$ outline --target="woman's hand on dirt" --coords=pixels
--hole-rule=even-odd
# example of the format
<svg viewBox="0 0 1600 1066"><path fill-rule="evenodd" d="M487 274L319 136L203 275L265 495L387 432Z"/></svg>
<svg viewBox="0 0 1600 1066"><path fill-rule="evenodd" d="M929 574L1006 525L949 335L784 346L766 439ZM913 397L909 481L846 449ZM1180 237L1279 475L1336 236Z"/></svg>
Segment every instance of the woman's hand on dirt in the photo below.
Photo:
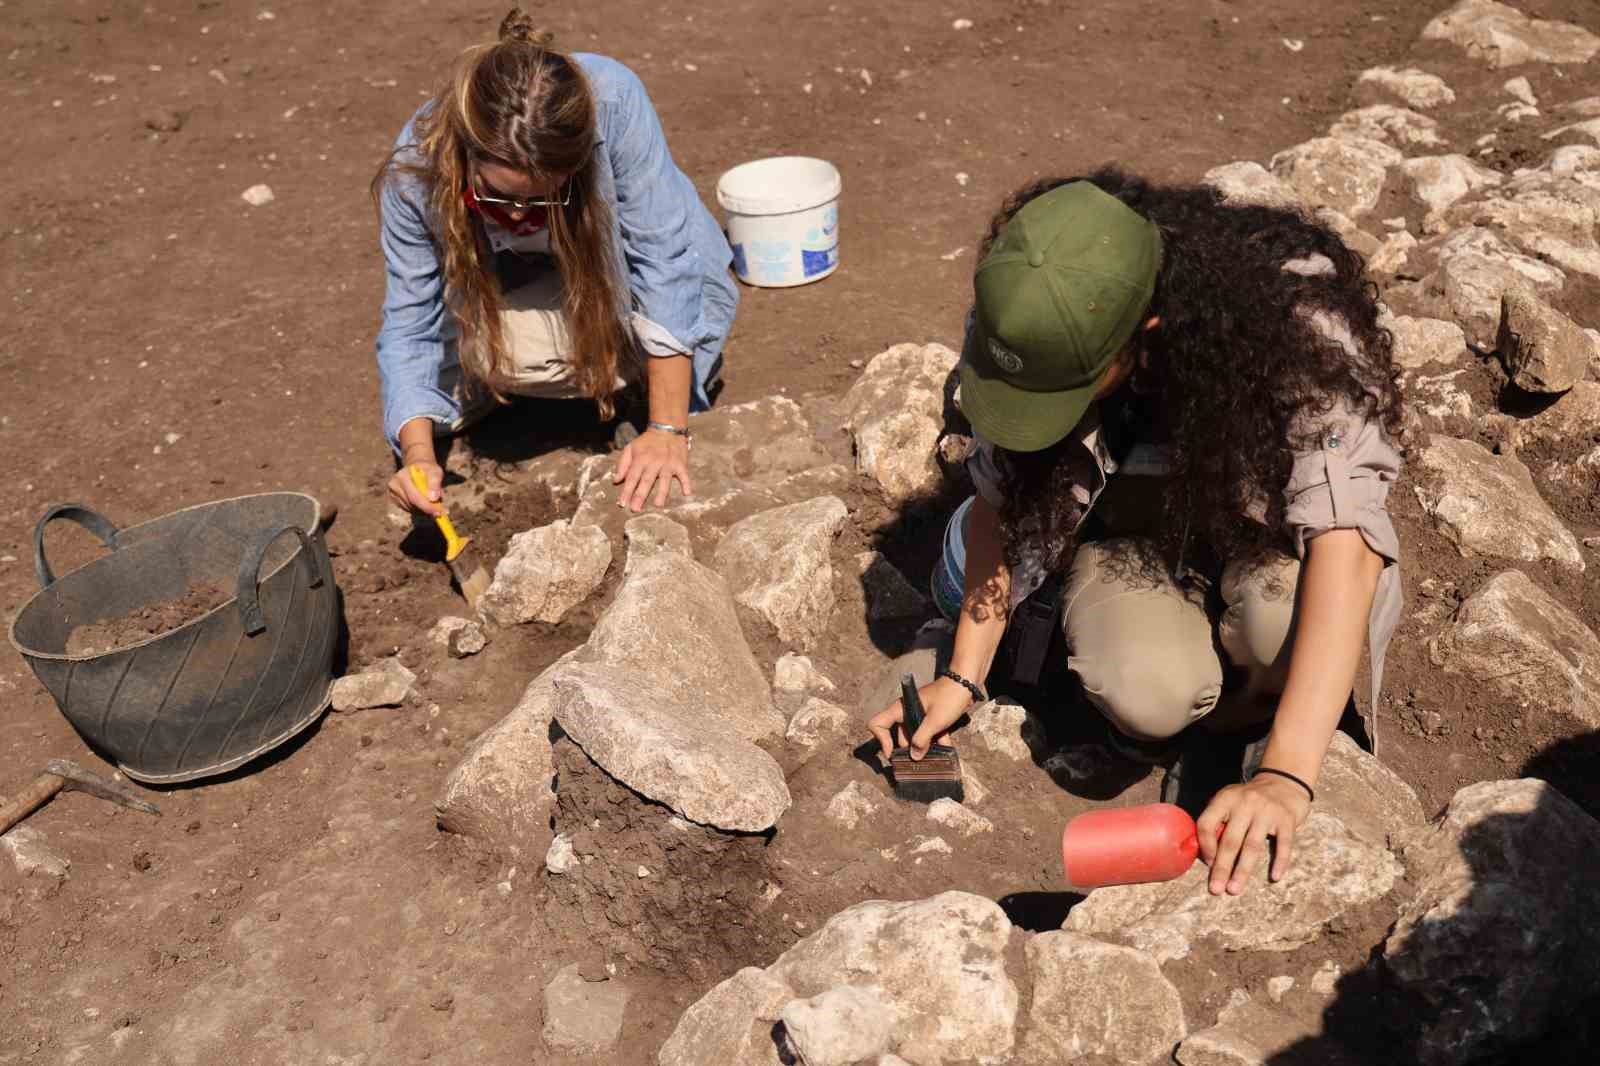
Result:
<svg viewBox="0 0 1600 1066"><path fill-rule="evenodd" d="M625 447L613 477L613 482L622 484L617 504L638 513L644 510L653 490L655 508L663 507L667 502L672 481L677 480L682 496L693 495L688 473L689 442L683 436L653 429L648 429Z"/></svg>
<svg viewBox="0 0 1600 1066"><path fill-rule="evenodd" d="M1260 775L1245 784L1230 786L1218 792L1196 823L1201 857L1211 868L1208 888L1213 895L1242 895L1255 869L1268 854L1268 839L1273 839L1269 880L1277 883L1291 869L1293 837L1310 813L1310 799L1299 785L1275 775Z"/></svg>
<svg viewBox="0 0 1600 1066"><path fill-rule="evenodd" d="M443 469L435 462L414 462L403 466L389 480L387 488L392 502L405 510L435 517L443 511L442 500ZM412 481L411 466L420 467L426 476L429 490L425 493L420 492Z"/></svg>
<svg viewBox="0 0 1600 1066"><path fill-rule="evenodd" d="M972 702L971 694L961 685L946 678L939 678L918 690L925 714L924 722L910 742L912 760L918 761L925 756L930 745L945 742L950 728L960 719ZM898 699L869 720L869 728L879 742L884 760L889 759L895 747L904 746L904 731L900 726L904 719L903 703Z"/></svg>

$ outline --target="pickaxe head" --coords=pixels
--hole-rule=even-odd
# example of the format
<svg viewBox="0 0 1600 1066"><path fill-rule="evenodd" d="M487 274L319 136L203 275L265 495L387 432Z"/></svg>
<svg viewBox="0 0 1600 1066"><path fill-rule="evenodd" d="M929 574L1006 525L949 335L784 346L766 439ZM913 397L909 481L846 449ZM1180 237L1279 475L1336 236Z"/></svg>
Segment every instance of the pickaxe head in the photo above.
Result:
<svg viewBox="0 0 1600 1066"><path fill-rule="evenodd" d="M115 803L158 816L160 812L156 806L142 799L126 786L98 776L67 760L55 759L46 764L44 772L57 776L62 780L61 791L81 791Z"/></svg>

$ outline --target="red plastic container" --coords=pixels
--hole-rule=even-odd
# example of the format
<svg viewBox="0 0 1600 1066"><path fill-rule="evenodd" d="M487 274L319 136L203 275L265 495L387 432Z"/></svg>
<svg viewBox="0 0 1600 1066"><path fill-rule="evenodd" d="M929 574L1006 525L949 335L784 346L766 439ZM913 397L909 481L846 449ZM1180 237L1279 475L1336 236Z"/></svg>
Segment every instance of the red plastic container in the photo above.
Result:
<svg viewBox="0 0 1600 1066"><path fill-rule="evenodd" d="M1087 889L1111 885L1156 882L1176 878L1188 870L1198 855L1197 829L1193 820L1183 809L1171 804L1158 803L1125 808L1090 811L1071 820L1063 831L1062 856L1067 881L1076 888Z"/></svg>

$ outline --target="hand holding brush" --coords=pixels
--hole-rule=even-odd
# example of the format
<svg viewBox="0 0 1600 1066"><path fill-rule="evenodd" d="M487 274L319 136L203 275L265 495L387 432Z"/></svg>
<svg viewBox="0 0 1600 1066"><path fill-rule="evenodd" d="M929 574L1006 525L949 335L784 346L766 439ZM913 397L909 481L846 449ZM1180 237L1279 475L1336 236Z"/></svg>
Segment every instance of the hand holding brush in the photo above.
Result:
<svg viewBox="0 0 1600 1066"><path fill-rule="evenodd" d="M930 742L958 717L964 707L956 710L950 721L930 728L920 694L912 674L902 677L902 697L897 708L892 707L884 714L891 714L898 709L901 731L908 742L902 746L895 746L888 752L892 782L897 797L918 802L930 803L943 797L961 801L964 797L963 778L958 754L952 746ZM872 725L874 733L880 733L879 719L875 718ZM892 731L895 723L887 722L885 732Z"/></svg>

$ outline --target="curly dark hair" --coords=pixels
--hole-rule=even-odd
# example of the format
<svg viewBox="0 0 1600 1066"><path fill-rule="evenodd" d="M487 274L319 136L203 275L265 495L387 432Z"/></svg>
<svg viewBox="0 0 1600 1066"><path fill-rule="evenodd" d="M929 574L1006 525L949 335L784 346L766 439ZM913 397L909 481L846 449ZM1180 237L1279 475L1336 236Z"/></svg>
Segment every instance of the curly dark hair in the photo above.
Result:
<svg viewBox="0 0 1600 1066"><path fill-rule="evenodd" d="M1163 237L1163 258L1148 316L1160 316L1159 326L1136 337L1148 367L1139 372L1154 429L1171 444L1172 468L1157 547L1169 568L1207 557L1214 562L1256 555L1283 543L1284 493L1296 451L1316 446L1316 422L1341 400L1397 436L1402 410L1389 332L1378 324L1377 289L1363 275L1364 261L1327 228L1291 210L1225 203L1219 191L1202 185L1157 185L1110 166L1083 177L1048 178L1027 185L1010 196L993 218L981 252L986 252L1018 210L1034 198L1073 181L1087 180L1157 224ZM1083 505L1072 499L1066 449L1077 447L1072 438L1034 454L1005 452L1010 482L1000 517L1007 562L1015 568L1028 553L1055 570L1069 562ZM1359 355L1319 333L1307 316L1320 310L1347 325ZM1286 261L1324 255L1335 270L1310 276L1282 269Z"/></svg>

